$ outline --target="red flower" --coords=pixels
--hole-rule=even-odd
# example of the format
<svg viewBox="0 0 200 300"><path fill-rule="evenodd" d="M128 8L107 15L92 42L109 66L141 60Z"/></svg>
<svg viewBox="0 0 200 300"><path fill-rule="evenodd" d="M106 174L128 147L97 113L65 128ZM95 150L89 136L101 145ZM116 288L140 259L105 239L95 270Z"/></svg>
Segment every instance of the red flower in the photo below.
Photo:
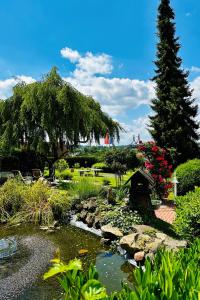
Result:
<svg viewBox="0 0 200 300"><path fill-rule="evenodd" d="M158 161L163 161L164 159L164 157L163 156L159 156L155 159Z"/></svg>
<svg viewBox="0 0 200 300"><path fill-rule="evenodd" d="M158 176L157 174L152 174L152 176L155 180L159 177Z"/></svg>
<svg viewBox="0 0 200 300"><path fill-rule="evenodd" d="M150 170L152 170L154 167L154 165L148 162L145 162L145 167Z"/></svg>
<svg viewBox="0 0 200 300"><path fill-rule="evenodd" d="M143 151L147 150L146 149L146 147L142 145L143 146L140 146L139 145L138 150Z"/></svg>
<svg viewBox="0 0 200 300"><path fill-rule="evenodd" d="M160 183L163 183L164 181L163 177L160 175L158 177Z"/></svg>
<svg viewBox="0 0 200 300"><path fill-rule="evenodd" d="M156 146L154 146L150 149L154 152L157 152L159 149L159 147L155 145Z"/></svg>

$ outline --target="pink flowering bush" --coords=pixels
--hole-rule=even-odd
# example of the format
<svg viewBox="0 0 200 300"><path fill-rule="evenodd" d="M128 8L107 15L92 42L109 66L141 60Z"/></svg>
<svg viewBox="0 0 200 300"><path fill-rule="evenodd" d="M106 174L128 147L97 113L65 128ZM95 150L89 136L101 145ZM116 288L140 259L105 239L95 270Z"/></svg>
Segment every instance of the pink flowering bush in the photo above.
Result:
<svg viewBox="0 0 200 300"><path fill-rule="evenodd" d="M143 158L144 164L144 166L154 179L155 181L155 185L156 191L160 198L161 197L165 197L167 196L169 191L172 187L172 183L171 183L170 179L172 175L172 171L173 167L170 161L172 161L172 150L168 149L165 149L157 146L155 142L148 142L138 146L139 156L141 158Z"/></svg>

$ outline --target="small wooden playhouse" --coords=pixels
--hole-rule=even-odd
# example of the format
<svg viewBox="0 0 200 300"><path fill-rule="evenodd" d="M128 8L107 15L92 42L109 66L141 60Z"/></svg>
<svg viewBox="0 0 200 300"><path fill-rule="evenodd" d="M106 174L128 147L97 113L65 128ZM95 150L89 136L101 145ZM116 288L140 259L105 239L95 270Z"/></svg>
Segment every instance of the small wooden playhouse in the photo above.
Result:
<svg viewBox="0 0 200 300"><path fill-rule="evenodd" d="M137 210L143 212L148 212L152 214L154 214L154 210L151 201L150 195L155 186L155 182L153 178L148 171L144 170L145 169L140 169L134 173L129 179L126 183L126 184L130 182L130 194L129 199L130 207L135 210Z"/></svg>

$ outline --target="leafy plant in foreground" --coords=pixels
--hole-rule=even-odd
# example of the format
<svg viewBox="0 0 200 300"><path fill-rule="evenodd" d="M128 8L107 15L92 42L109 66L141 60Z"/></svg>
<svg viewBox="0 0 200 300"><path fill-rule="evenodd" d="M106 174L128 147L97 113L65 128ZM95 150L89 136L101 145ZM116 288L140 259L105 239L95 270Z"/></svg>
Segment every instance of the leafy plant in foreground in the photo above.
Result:
<svg viewBox="0 0 200 300"><path fill-rule="evenodd" d="M200 188L196 188L194 192L190 192L188 193L184 196L180 196L176 198L176 219L174 225L175 229L179 235L183 237L183 238L192 239L195 237L199 237L200 235Z"/></svg>
<svg viewBox="0 0 200 300"><path fill-rule="evenodd" d="M65 299L72 300L93 300L97 299L112 300L194 300L198 300L198 296L200 291L200 271L199 267L200 261L200 241L198 238L189 249L182 249L177 252L161 250L155 255L154 264L148 258L145 262L145 271L140 267L133 271L133 280L134 284L133 289L123 283L121 291L108 295L105 288L98 280L98 275L94 266L91 266L87 272L83 272L81 261L76 259L70 262L66 265L58 259L53 260L53 266L44 276L44 280L53 276L58 276L58 280L65 294Z"/></svg>

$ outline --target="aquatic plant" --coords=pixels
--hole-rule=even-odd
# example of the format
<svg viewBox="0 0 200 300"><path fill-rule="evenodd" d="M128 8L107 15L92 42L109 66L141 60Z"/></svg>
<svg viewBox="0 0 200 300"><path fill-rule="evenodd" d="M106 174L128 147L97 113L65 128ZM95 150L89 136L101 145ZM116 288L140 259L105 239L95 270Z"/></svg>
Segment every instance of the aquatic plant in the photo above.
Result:
<svg viewBox="0 0 200 300"><path fill-rule="evenodd" d="M98 299L111 300L167 300L198 300L198 296L200 292L200 269L198 268L200 261L200 240L198 239L192 244L190 248L182 249L177 252L161 250L155 255L154 263L151 262L150 259L146 259L145 264L145 268L140 267L134 270L132 275L133 277L134 287L130 287L123 283L121 291L108 295L105 288L98 279L98 274L96 268L92 265L87 272L83 271L81 261L76 259L71 261L67 265L61 262L59 258L52 260L53 265L48 272L44 276L45 280L56 275L65 295L65 299L72 300L94 300Z"/></svg>

